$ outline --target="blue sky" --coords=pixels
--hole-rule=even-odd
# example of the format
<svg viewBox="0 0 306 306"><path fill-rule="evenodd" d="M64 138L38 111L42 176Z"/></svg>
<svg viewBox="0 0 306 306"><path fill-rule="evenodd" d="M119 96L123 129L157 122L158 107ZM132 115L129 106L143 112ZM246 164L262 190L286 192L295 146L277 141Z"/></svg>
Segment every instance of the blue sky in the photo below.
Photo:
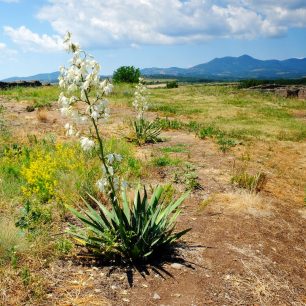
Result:
<svg viewBox="0 0 306 306"><path fill-rule="evenodd" d="M12 76L25 76L43 72L57 71L60 65L67 63L68 57L62 49L62 38L67 30L71 31L76 41L80 42L81 46L95 56L102 66L102 74L110 74L121 65L133 65L137 67L187 67L206 62L216 57L233 56L247 54L260 59L284 59L294 57L301 58L306 56L306 0L265 0L107 0L0 0L0 79Z"/></svg>

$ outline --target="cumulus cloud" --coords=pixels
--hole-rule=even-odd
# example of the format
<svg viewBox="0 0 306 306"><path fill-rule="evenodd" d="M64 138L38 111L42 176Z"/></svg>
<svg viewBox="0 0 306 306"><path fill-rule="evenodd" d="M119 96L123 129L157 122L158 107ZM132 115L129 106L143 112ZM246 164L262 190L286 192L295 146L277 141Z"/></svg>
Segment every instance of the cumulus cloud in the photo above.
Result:
<svg viewBox="0 0 306 306"><path fill-rule="evenodd" d="M62 39L59 35L50 36L46 34L40 35L33 32L24 26L15 29L9 26L5 26L4 29L5 34L9 36L13 42L21 46L24 50L33 51L43 51L47 52L58 51L63 49L62 43Z"/></svg>
<svg viewBox="0 0 306 306"><path fill-rule="evenodd" d="M71 31L76 39L85 47L101 47L134 46L153 44L178 44L204 41L216 38L228 38L251 39L259 37L274 37L285 35L289 28L306 27L306 0L182 0L110 0L106 1L98 0L50 0L48 4L42 7L37 15L39 19L49 22L56 33L62 37L67 30ZM28 48L37 47L52 50L60 50L60 45L58 36L37 35L24 27L17 29L7 27L6 32L14 41Z"/></svg>

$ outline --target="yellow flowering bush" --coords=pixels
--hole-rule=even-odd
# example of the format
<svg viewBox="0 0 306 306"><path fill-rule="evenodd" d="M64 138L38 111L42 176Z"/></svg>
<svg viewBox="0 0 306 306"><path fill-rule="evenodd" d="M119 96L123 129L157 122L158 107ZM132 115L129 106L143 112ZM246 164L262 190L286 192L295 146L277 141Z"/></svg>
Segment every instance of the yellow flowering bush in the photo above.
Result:
<svg viewBox="0 0 306 306"><path fill-rule="evenodd" d="M29 160L28 164L24 165L21 170L21 173L26 183L22 188L24 195L29 198L35 197L44 202L46 202L53 198L58 196L57 189L60 188L61 181L63 176L78 176L79 169L84 169L84 156L75 146L59 144L56 144L52 146L43 146L39 145L32 150L29 155Z"/></svg>
<svg viewBox="0 0 306 306"><path fill-rule="evenodd" d="M56 160L51 157L51 154L41 154L44 152L35 152L35 159L31 160L28 167L22 167L21 173L24 177L26 181L26 185L22 186L22 190L25 195L29 197L33 195L37 195L41 200L46 201L50 199L54 195L54 191L57 184L56 176L56 172L57 164Z"/></svg>

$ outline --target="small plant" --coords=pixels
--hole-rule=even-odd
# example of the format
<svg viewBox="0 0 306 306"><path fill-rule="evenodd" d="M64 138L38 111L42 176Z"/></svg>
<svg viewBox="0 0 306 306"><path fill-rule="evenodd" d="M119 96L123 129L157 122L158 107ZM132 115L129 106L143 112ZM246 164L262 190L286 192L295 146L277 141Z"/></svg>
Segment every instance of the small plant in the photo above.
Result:
<svg viewBox="0 0 306 306"><path fill-rule="evenodd" d="M249 190L253 192L257 192L261 191L266 183L267 179L266 174L262 172L259 172L254 175L251 175L244 171L238 173L231 178L231 183L241 188L244 188Z"/></svg>
<svg viewBox="0 0 306 306"><path fill-rule="evenodd" d="M218 135L219 135L220 131L217 129L211 126L207 126L209 127L204 127L199 129L198 134L199 138L204 139L208 137L212 137Z"/></svg>
<svg viewBox="0 0 306 306"><path fill-rule="evenodd" d="M178 144L176 145L162 148L161 151L167 153L187 153L189 152L186 147L186 145L182 144Z"/></svg>
<svg viewBox="0 0 306 306"><path fill-rule="evenodd" d="M167 89L178 88L178 84L177 81L169 81L171 82L167 82L166 87Z"/></svg>
<svg viewBox="0 0 306 306"><path fill-rule="evenodd" d="M4 124L3 120L2 115L4 111L4 106L0 104L0 117L1 115L0 120L0 130L1 130Z"/></svg>
<svg viewBox="0 0 306 306"><path fill-rule="evenodd" d="M199 182L199 180L198 176L196 172L196 169L194 165L188 162L186 162L183 169L180 170L174 173L173 181L176 183L181 183L185 185L185 189L188 190L197 190L202 188Z"/></svg>
<svg viewBox="0 0 306 306"><path fill-rule="evenodd" d="M0 221L0 265L16 257L16 252L20 252L26 249L27 247L26 241L24 236L22 232L15 226L13 221L9 219L5 218L1 218Z"/></svg>
<svg viewBox="0 0 306 306"><path fill-rule="evenodd" d="M73 245L71 241L64 238L60 238L56 243L56 245L55 246L57 251L62 254L66 254L70 252L70 251L73 247Z"/></svg>
<svg viewBox="0 0 306 306"><path fill-rule="evenodd" d="M80 212L71 208L72 213L86 226L82 229L78 228L69 232L76 240L80 244L88 248L96 255L106 254L109 252L118 254L128 260L135 261L145 261L156 254L161 248L168 247L191 229L187 229L177 233L173 233L176 221L180 213L179 207L188 195L188 192L178 199L167 202L162 201L164 189L161 187L157 187L149 201L146 190L141 194L138 188L133 202L130 204L124 191L122 195L122 206L117 205L113 205L110 211L101 203L92 197L98 207L98 212L87 204L87 209Z"/></svg>
<svg viewBox="0 0 306 306"><path fill-rule="evenodd" d="M230 148L236 146L236 142L234 140L229 138L225 138L223 134L220 134L217 139L218 139L217 142L219 146L219 148L223 153L227 152Z"/></svg>
<svg viewBox="0 0 306 306"><path fill-rule="evenodd" d="M24 286L28 286L30 284L31 280L31 275L30 271L28 267L23 267L20 273L20 276L22 280Z"/></svg>
<svg viewBox="0 0 306 306"><path fill-rule="evenodd" d="M174 166L178 165L181 161L180 159L175 158L175 159L170 157L169 155L162 155L164 156L160 156L153 158L152 162L154 166L161 167L170 166Z"/></svg>
<svg viewBox="0 0 306 306"><path fill-rule="evenodd" d="M16 223L16 226L24 230L27 230L33 233L35 232L33 231L39 232L39 230L43 224L49 224L52 220L52 213L51 208L46 206L47 205L42 206L40 202L36 201L32 201L26 200L22 208L21 207L21 212L19 218Z"/></svg>
<svg viewBox="0 0 306 306"><path fill-rule="evenodd" d="M156 122L161 129L166 129L164 130L170 129L174 129L174 130L178 129L183 129L184 127L184 123L182 121L176 120L171 120L168 118L158 118L157 117Z"/></svg>

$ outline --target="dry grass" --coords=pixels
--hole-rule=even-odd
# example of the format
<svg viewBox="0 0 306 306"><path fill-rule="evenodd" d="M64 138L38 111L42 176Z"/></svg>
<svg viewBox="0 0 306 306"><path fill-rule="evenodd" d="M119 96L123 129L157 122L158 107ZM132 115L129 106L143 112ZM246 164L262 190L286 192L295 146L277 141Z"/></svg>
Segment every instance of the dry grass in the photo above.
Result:
<svg viewBox="0 0 306 306"><path fill-rule="evenodd" d="M252 192L241 190L241 191L218 194L214 196L214 203L213 205L215 208L218 207L232 213L241 213L251 215L255 217L269 217L273 215L271 201L266 199L262 196L260 194L256 194Z"/></svg>
<svg viewBox="0 0 306 306"><path fill-rule="evenodd" d="M48 122L48 111L44 108L39 108L37 111L36 116L38 120L39 121L44 123Z"/></svg>
<svg viewBox="0 0 306 306"><path fill-rule="evenodd" d="M25 250L27 248L27 244L24 238L21 234L20 230L16 227L13 221L7 217L0 219L0 263L1 265L1 260L9 260L13 253L17 252L21 252Z"/></svg>
<svg viewBox="0 0 306 306"><path fill-rule="evenodd" d="M237 305L243 305L245 296L247 296L256 303L263 305L275 305L279 303L278 299L279 293L284 293L285 291L287 295L291 300L291 305L303 305L303 301L299 300L295 293L295 288L286 280L286 276L282 271L277 268L276 263L271 261L271 259L267 257L258 250L253 250L248 246L240 247L229 245L229 249L239 254L241 264L244 271L244 274L227 274L224 279L237 292L238 300L236 301Z"/></svg>

